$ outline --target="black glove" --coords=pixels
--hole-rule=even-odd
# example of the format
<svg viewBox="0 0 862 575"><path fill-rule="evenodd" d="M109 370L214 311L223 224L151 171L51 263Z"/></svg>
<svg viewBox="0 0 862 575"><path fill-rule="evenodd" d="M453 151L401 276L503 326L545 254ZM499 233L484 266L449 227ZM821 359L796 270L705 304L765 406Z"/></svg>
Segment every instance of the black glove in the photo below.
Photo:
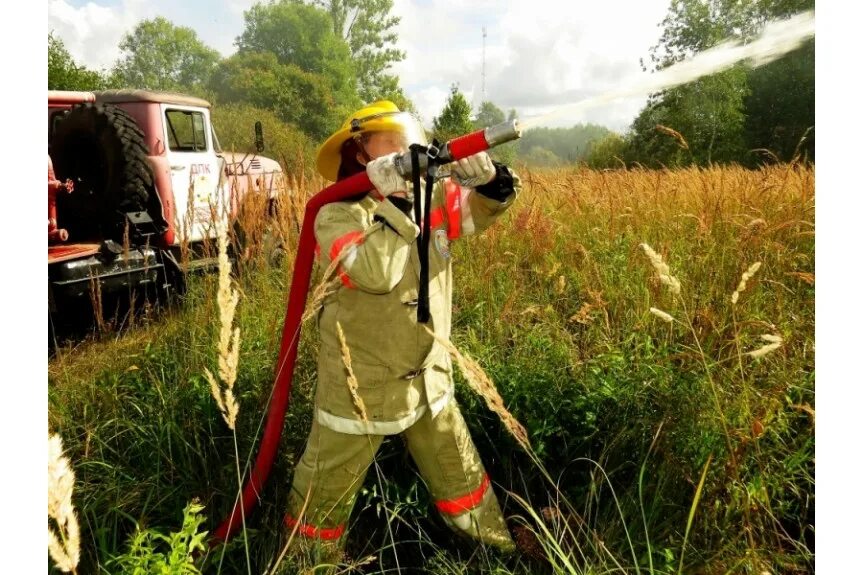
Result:
<svg viewBox="0 0 862 575"><path fill-rule="evenodd" d="M487 184L476 186L475 190L484 196L497 201L505 202L510 195L514 192L514 181L513 176L508 167L501 163L493 161L496 172L494 179Z"/></svg>

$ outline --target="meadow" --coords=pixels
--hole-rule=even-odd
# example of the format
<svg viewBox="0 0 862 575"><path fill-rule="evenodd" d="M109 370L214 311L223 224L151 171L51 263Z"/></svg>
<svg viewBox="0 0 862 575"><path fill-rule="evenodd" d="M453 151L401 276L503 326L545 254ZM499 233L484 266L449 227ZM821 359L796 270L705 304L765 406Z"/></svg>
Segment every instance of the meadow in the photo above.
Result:
<svg viewBox="0 0 862 575"><path fill-rule="evenodd" d="M514 207L486 233L454 244L455 290L452 344L484 369L510 413L527 431L527 448L458 372L455 393L520 548L510 557L454 539L435 513L429 496L399 437L386 440L356 504L339 573L429 572L446 574L809 573L814 571L815 302L814 167L797 163L765 165L756 171L735 166L665 170L520 169L524 187ZM292 193L270 220L264 203L249 202L232 239L232 278L238 297L233 325L241 329L233 394L239 407L232 432L213 396L207 371L217 374L222 333L218 274L193 278L181 298L166 309L147 310L83 341L61 345L48 361L49 431L60 435L75 477L73 501L80 526L80 573L297 573L298 567L281 553L285 537L281 524L293 468L302 453L311 421L317 343L313 320L306 322L279 457L257 510L229 546L193 553L234 504L238 474L253 457L272 384L304 201L323 187L321 181L297 176L287 184ZM318 269L313 285L325 280Z"/></svg>

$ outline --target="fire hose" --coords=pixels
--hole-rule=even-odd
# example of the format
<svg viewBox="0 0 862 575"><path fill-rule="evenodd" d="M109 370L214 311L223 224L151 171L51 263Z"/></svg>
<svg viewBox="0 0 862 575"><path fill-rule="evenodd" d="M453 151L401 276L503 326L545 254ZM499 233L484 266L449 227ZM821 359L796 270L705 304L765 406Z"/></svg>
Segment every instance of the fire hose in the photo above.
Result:
<svg viewBox="0 0 862 575"><path fill-rule="evenodd" d="M274 384L259 450L254 466L231 513L213 533L213 544L229 541L242 523L241 514L248 517L256 505L273 465L282 433L297 355L302 321L310 285L316 242L313 231L316 216L323 206L372 190L373 186L366 172L361 172L327 187L310 199L306 206L288 300ZM411 178L417 187L419 174L427 174L432 182L438 166L462 159L521 137L521 132L517 120L511 120L451 140L443 145L433 144L427 147L414 147L395 158L395 166L402 178ZM430 196L425 196L426 211L430 206ZM423 243L427 246L427 236Z"/></svg>

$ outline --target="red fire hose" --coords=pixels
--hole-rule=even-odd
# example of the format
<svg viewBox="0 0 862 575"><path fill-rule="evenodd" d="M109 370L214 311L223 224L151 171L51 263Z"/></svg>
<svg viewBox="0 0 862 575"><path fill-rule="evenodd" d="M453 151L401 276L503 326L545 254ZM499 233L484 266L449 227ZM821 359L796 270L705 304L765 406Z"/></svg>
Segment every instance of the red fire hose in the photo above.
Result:
<svg viewBox="0 0 862 575"><path fill-rule="evenodd" d="M367 174L363 172L340 181L326 188L311 198L307 205L300 234L298 249L288 301L272 397L256 462L243 489L241 497L230 514L214 532L213 543L224 542L231 538L242 524L241 513L247 518L256 505L267 479L276 456L288 404L300 336L301 324L309 290L316 242L313 231L316 216L323 206L371 190L373 186ZM451 140L434 153L420 155L420 170L427 167L430 155L435 163L442 164L464 158L521 136L516 119ZM403 177L409 177L412 172L411 158L409 151L396 158L396 166Z"/></svg>

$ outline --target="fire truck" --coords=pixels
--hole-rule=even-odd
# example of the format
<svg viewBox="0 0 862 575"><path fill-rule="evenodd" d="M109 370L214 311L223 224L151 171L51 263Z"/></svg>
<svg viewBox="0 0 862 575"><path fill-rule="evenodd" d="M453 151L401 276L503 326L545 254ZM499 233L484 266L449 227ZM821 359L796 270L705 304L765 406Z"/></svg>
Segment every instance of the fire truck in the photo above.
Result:
<svg viewBox="0 0 862 575"><path fill-rule="evenodd" d="M168 294L181 286L190 271L214 269L217 259L212 249L201 249L208 242L213 245L220 226L228 226L248 193L267 193L271 202L285 191L283 172L278 162L258 154L264 149L260 123L255 124L257 153L222 152L211 119L211 105L205 100L187 95L139 90L112 90L97 92L48 91L48 252L49 320L69 310L91 307L95 290L101 298L113 294Z"/></svg>

